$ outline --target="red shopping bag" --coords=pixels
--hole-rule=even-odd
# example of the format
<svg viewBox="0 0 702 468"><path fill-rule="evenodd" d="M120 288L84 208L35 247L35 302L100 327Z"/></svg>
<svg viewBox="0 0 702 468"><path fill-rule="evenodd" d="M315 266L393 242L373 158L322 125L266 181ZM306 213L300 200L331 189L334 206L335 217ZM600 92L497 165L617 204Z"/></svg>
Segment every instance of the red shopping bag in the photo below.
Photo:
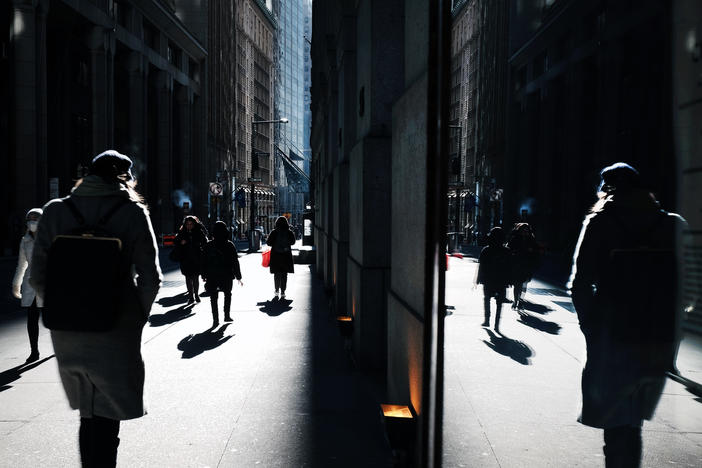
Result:
<svg viewBox="0 0 702 468"><path fill-rule="evenodd" d="M262 266L265 267L269 267L270 261L270 253L271 253L270 249L268 249L262 252Z"/></svg>

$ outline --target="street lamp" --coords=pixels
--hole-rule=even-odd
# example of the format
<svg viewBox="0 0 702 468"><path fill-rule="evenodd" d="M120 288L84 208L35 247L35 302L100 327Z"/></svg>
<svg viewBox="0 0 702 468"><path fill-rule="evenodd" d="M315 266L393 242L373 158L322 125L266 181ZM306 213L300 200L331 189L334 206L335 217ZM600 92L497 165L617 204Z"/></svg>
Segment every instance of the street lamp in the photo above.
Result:
<svg viewBox="0 0 702 468"><path fill-rule="evenodd" d="M290 121L286 118L281 118L276 120L252 120L251 135L251 176L249 179L250 185L251 199L250 218L249 222L250 228L250 238L249 252L254 252L258 250L258 246L255 241L255 225L256 207L255 186L256 182L261 182L261 179L255 177L255 171L258 165L258 154L255 148L255 143L256 125L263 124L273 124L280 123L284 124Z"/></svg>

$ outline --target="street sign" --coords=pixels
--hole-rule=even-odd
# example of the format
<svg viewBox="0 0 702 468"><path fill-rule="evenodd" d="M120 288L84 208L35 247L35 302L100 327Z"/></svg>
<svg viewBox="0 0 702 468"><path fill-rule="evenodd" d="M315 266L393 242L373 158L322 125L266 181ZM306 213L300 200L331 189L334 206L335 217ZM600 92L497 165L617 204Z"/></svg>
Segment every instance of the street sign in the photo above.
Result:
<svg viewBox="0 0 702 468"><path fill-rule="evenodd" d="M262 178L258 177L250 177L249 179L248 177L248 182L262 182Z"/></svg>
<svg viewBox="0 0 702 468"><path fill-rule="evenodd" d="M221 196L223 192L223 185L217 182L212 182L209 184L209 188L211 195L216 196Z"/></svg>

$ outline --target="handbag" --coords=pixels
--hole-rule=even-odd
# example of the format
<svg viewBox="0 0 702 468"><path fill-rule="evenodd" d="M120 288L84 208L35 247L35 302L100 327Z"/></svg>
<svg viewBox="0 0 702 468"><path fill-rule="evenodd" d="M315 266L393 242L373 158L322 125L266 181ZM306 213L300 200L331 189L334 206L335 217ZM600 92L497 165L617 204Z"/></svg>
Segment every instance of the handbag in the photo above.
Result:
<svg viewBox="0 0 702 468"><path fill-rule="evenodd" d="M270 261L271 249L268 249L262 252L262 266L265 267L269 267L270 263Z"/></svg>

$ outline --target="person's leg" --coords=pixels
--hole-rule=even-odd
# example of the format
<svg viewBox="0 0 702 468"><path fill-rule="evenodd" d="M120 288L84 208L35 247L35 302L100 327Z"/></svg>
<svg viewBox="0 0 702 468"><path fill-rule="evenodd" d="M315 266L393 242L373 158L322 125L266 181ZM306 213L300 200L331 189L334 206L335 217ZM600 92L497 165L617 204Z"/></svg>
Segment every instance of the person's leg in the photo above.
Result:
<svg viewBox="0 0 702 468"><path fill-rule="evenodd" d="M38 341L39 327L39 319L40 311L36 304L36 300L34 300L31 306L27 310L27 328L30 345L30 354L26 362L32 362L39 359Z"/></svg>
<svg viewBox="0 0 702 468"><path fill-rule="evenodd" d="M281 290L281 298L284 298L287 285L287 279L288 273L281 273L281 284L280 282Z"/></svg>
<svg viewBox="0 0 702 468"><path fill-rule="evenodd" d="M90 418L81 417L79 433L79 444L82 466L85 468L91 468L116 467L117 450L120 440L118 437L120 421L98 416L94 416Z"/></svg>
<svg viewBox="0 0 702 468"><path fill-rule="evenodd" d="M208 292L210 295L211 308L213 320L213 328L219 324L218 313L218 291L216 287L208 287ZM213 281L210 278L209 281Z"/></svg>
<svg viewBox="0 0 702 468"><path fill-rule="evenodd" d="M505 300L506 296L506 288L503 287L502 289L498 290L495 296L496 302L495 327L494 328L495 332L499 332L499 326L502 306Z"/></svg>
<svg viewBox="0 0 702 468"><path fill-rule="evenodd" d="M279 291L281 287L281 274L279 273L274 273L274 279L275 293L277 297Z"/></svg>
<svg viewBox="0 0 702 468"><path fill-rule="evenodd" d="M231 306L232 292L231 294L232 286L232 280L228 280L221 285L222 290L224 294L224 322L231 322L232 320L230 313Z"/></svg>
<svg viewBox="0 0 702 468"><path fill-rule="evenodd" d="M604 429L604 440L605 444L603 450L605 457L605 464L606 468L639 468L641 463L642 450L641 427L633 427L628 425Z"/></svg>
<svg viewBox="0 0 702 468"><path fill-rule="evenodd" d="M193 286L194 298L197 303L201 302L201 300L199 296L199 289L200 285L199 278L199 274L195 274L194 276L193 274Z"/></svg>
<svg viewBox="0 0 702 468"><path fill-rule="evenodd" d="M193 285L192 276L190 275L186 275L185 277L186 285L188 293L188 299L187 303L190 304L194 302L194 289Z"/></svg>
<svg viewBox="0 0 702 468"><path fill-rule="evenodd" d="M483 323L482 326L487 327L489 326L490 312L490 292L484 285L483 287L483 291L484 295L483 299L484 309L484 314L485 318Z"/></svg>
<svg viewBox="0 0 702 468"><path fill-rule="evenodd" d="M516 281L513 286L513 301L512 308L514 309L518 309L520 303L522 292L522 284L520 281Z"/></svg>

